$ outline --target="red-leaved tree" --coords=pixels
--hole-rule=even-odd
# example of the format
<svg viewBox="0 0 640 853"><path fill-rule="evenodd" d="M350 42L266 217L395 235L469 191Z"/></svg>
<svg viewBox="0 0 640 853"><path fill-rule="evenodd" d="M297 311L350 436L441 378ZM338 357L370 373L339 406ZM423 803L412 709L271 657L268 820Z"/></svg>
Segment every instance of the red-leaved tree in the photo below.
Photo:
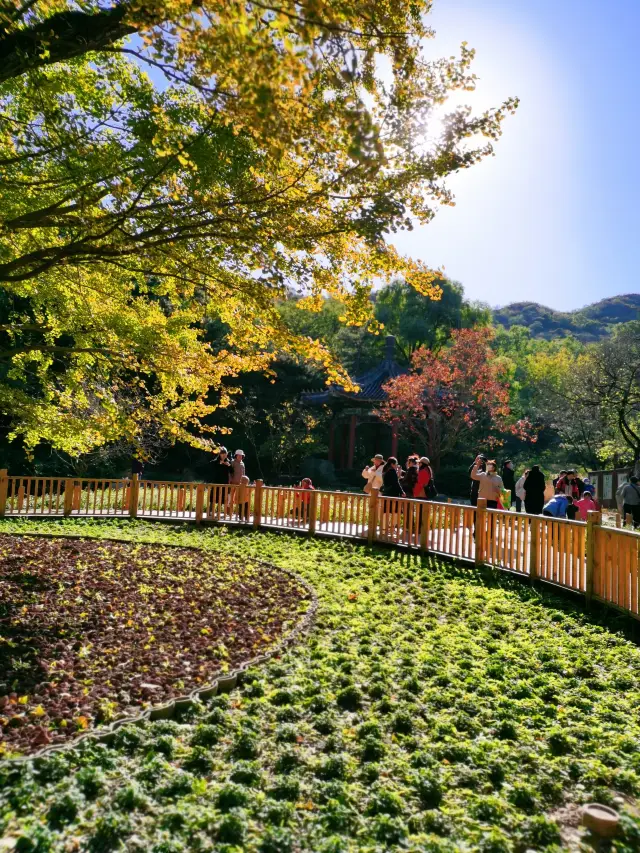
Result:
<svg viewBox="0 0 640 853"><path fill-rule="evenodd" d="M516 420L509 403L509 388L505 366L495 355L490 345L492 337L491 330L483 328L454 331L450 345L436 352L422 347L414 352L409 373L390 380L384 387L388 396L377 413L384 422L396 425L399 432L418 442L437 470L443 456L454 451L465 442L470 445L479 432L485 445L496 446L502 442L501 435L512 434L524 440L536 441L529 420Z"/></svg>

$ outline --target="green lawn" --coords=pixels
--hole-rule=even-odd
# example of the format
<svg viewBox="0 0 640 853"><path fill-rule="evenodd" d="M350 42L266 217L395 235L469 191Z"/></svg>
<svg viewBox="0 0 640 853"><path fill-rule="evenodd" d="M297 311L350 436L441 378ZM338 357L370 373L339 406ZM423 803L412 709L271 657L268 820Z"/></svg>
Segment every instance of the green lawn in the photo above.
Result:
<svg viewBox="0 0 640 853"><path fill-rule="evenodd" d="M242 688L208 702L179 721L162 721L120 730L115 746L97 745L0 771L0 829L23 851L124 850L163 853L186 850L311 851L480 851L488 853L581 849L575 820L579 804L595 800L620 806L625 813L622 833L612 849L637 853L640 848L640 821L635 816L634 798L640 793L640 650L614 628L623 626L611 617L609 626L598 625L569 600L534 591L518 581L397 552L275 534L253 534L135 522L70 520L63 522L3 522L0 531L39 530L190 545L237 556L251 555L297 571L314 585L321 603L314 631L302 644L253 673Z"/></svg>

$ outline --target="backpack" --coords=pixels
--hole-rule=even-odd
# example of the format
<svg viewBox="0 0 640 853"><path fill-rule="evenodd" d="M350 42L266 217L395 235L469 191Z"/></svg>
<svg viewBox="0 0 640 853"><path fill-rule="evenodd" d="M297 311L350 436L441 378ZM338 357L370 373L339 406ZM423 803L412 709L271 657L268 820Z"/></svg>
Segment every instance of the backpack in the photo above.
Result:
<svg viewBox="0 0 640 853"><path fill-rule="evenodd" d="M433 477L432 475L427 485L426 490L427 498L433 500L438 495L438 491Z"/></svg>

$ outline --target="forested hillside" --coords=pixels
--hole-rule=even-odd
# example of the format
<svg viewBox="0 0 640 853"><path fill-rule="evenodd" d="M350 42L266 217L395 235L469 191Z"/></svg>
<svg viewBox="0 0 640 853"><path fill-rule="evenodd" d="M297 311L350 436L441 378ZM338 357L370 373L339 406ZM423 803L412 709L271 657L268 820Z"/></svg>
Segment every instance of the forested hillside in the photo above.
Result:
<svg viewBox="0 0 640 853"><path fill-rule="evenodd" d="M613 327L619 324L640 319L640 293L631 293L601 300L593 304L572 312L560 312L534 302L522 302L512 303L502 308L494 310L494 322L507 328L517 325L527 326L533 337L550 340L571 335L584 342L595 342L610 335Z"/></svg>

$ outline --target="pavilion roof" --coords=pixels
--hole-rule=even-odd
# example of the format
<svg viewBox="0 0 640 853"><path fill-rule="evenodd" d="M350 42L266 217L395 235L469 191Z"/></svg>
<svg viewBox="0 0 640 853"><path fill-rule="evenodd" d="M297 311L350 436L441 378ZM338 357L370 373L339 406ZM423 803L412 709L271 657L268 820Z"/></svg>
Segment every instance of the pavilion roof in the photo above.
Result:
<svg viewBox="0 0 640 853"><path fill-rule="evenodd" d="M339 386L333 384L323 391L313 392L305 392L302 396L303 401L313 405L321 405L339 399L363 403L369 402L376 403L387 398L382 386L391 379L406 372L395 360L395 336L386 336L385 358L378 365L359 376L355 377L355 381L361 390L357 392L347 392Z"/></svg>

